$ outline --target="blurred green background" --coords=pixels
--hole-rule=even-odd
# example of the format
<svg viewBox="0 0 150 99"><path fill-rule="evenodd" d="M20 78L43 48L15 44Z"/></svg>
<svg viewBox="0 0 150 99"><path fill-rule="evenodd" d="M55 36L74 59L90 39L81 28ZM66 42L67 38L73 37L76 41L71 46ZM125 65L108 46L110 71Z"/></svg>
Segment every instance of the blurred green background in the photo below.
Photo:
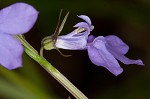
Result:
<svg viewBox="0 0 150 99"><path fill-rule="evenodd" d="M149 68L150 60L150 48L149 44L150 40L149 38L150 28L150 0L85 0L74 1L68 0L0 0L0 7L1 9L7 6L16 2L25 2L30 4L34 6L40 13L37 21L35 25L31 31L25 35L27 40L33 47L39 51L40 47L40 43L42 39L46 36L51 35L55 30L59 15L60 9L63 9L63 16L70 10L70 14L68 18L64 28L61 34L66 34L70 32L74 29L72 26L81 21L76 15L84 14L90 17L95 28L91 33L96 36L102 35L104 36L113 34L118 36L126 42L130 47L130 51L125 55L132 59L137 59L139 58L143 60L145 67L134 65L125 65L120 62L121 67L123 67L124 71L122 74L116 77L103 67L100 67L93 65L89 59L86 51L74 51L60 50L65 54L73 55L68 58L61 56L56 50L48 51L44 51L45 58L49 61L75 85L88 97L91 99L150 99L150 66ZM0 99L67 99L69 95L73 99L75 98L65 89L50 75L43 69L40 65L30 58L24 53L23 58L23 67L12 71L8 71L1 66L0 69Z"/></svg>

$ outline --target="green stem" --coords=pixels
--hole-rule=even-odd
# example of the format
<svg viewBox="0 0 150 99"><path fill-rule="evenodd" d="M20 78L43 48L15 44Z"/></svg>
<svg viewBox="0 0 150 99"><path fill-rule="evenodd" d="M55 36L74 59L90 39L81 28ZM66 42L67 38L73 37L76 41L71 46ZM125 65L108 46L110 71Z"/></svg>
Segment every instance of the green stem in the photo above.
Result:
<svg viewBox="0 0 150 99"><path fill-rule="evenodd" d="M69 80L54 67L43 57L39 55L33 47L21 36L16 36L19 41L20 39L20 41L24 46L25 52L33 59L37 62L50 74L61 84L76 98L79 99L88 99L85 95L72 84Z"/></svg>

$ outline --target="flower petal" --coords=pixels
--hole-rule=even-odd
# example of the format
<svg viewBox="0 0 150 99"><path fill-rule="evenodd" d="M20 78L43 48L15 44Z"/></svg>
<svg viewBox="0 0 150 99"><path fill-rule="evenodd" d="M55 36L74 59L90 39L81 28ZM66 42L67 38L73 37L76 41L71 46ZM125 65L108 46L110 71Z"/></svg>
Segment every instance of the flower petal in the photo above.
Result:
<svg viewBox="0 0 150 99"><path fill-rule="evenodd" d="M79 15L78 17L83 19L84 20L89 24L87 25L92 25L91 21L89 17L85 15Z"/></svg>
<svg viewBox="0 0 150 99"><path fill-rule="evenodd" d="M125 56L124 55L119 53L115 51L109 47L107 47L107 48L112 55L117 59L123 63L126 64L131 64L144 65L141 59L135 60L130 59Z"/></svg>
<svg viewBox="0 0 150 99"><path fill-rule="evenodd" d="M65 35L63 35L63 38L70 38L74 36L74 37L77 36L84 35L88 36L90 33L90 28L88 24L84 22L80 22L78 23L73 27L84 28L85 28L85 33L84 31L80 32L77 32L77 29L76 29L70 33L69 33Z"/></svg>
<svg viewBox="0 0 150 99"><path fill-rule="evenodd" d="M55 45L56 45L57 48L65 49L72 50L81 50L86 48L87 40L87 36L86 35L82 35L76 36L68 37L65 35L63 36L58 36L57 40ZM85 34L84 32L83 34Z"/></svg>
<svg viewBox="0 0 150 99"><path fill-rule="evenodd" d="M93 42L93 41L96 37L92 35L91 34L88 38L87 42L89 43Z"/></svg>
<svg viewBox="0 0 150 99"><path fill-rule="evenodd" d="M77 23L74 27L84 28L85 30L86 32L87 30L87 35L89 35L91 30L90 31L90 27L87 23L83 22L78 22L80 23ZM78 34L80 34L79 32ZM81 31L81 33L82 33L82 32Z"/></svg>
<svg viewBox="0 0 150 99"><path fill-rule="evenodd" d="M107 43L111 48L112 49L117 52L122 54L126 54L128 52L129 48L129 46L123 42L120 38L114 35L108 35L110 36L106 36L105 38L107 42Z"/></svg>
<svg viewBox="0 0 150 99"><path fill-rule="evenodd" d="M17 68L22 66L22 58L23 48L20 42L16 39L10 35L8 34L0 33L0 64L4 66L6 68L10 70L13 69Z"/></svg>
<svg viewBox="0 0 150 99"><path fill-rule="evenodd" d="M117 61L113 56L107 49L105 45L104 37L102 36L100 36L96 38L95 39L92 43L91 42L88 46L88 54L90 59L94 64L98 66L102 66L106 68L112 73L117 76L118 75L122 73L123 71L123 69L122 69Z"/></svg>
<svg viewBox="0 0 150 99"><path fill-rule="evenodd" d="M139 60L133 60L126 57L123 55L126 54L128 52L129 48L129 46L122 41L119 37L112 35L108 36L106 36L105 39L107 43L106 44L107 49L114 57L122 62L122 63L127 64L131 64L144 65L142 61L143 60L137 59Z"/></svg>
<svg viewBox="0 0 150 99"><path fill-rule="evenodd" d="M85 22L81 22L77 23L74 27L80 27L85 28L89 28L89 25Z"/></svg>
<svg viewBox="0 0 150 99"><path fill-rule="evenodd" d="M0 11L0 31L4 33L13 34L20 34L28 32L33 26L37 18L38 14L38 12L30 5L23 3L16 3L14 4L13 4L1 10Z"/></svg>

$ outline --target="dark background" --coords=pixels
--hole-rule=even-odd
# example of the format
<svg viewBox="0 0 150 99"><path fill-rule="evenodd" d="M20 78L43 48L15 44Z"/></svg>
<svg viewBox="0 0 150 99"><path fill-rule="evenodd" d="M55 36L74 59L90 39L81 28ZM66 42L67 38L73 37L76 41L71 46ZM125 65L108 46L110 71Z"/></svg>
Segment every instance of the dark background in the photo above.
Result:
<svg viewBox="0 0 150 99"><path fill-rule="evenodd" d="M44 37L52 34L55 30L59 15L60 9L63 9L63 16L69 11L70 13L64 28L61 34L66 34L70 32L74 29L72 26L81 21L83 21L76 16L82 14L87 15L90 17L95 28L91 33L93 35L98 36L117 35L125 42L130 46L130 49L126 56L132 59L142 59L145 65L144 67L136 65L124 65L123 63L119 62L124 71L122 74L116 77L103 67L99 67L91 63L89 59L86 51L76 51L60 50L65 54L73 55L68 58L61 56L56 50L48 51L44 51L44 55L46 59L62 73L90 99L146 99L150 98L150 69L149 64L150 54L149 50L150 50L149 42L150 42L149 36L150 30L150 0L85 0L74 1L68 0L0 0L0 7L1 9L7 6L16 2L25 2L34 6L39 12L39 16L37 21L35 25L29 33L25 34L27 40L35 49L39 51L40 47L41 41ZM49 99L67 99L69 95L73 99L74 97L65 89L50 75L43 69L40 65L30 58L24 53L23 58L24 67L11 71L7 70L0 66L0 97L3 99L48 99L45 97L49 97Z"/></svg>

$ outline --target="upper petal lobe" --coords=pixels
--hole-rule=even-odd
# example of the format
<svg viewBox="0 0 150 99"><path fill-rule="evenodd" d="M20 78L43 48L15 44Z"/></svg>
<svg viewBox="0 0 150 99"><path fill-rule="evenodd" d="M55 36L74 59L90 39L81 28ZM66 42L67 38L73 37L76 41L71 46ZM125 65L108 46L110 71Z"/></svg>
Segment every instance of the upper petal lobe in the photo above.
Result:
<svg viewBox="0 0 150 99"><path fill-rule="evenodd" d="M30 5L23 3L16 3L14 4L13 4L1 10L0 11L0 31L4 33L13 34L20 34L28 32L33 26L37 18L38 14L38 12Z"/></svg>
<svg viewBox="0 0 150 99"><path fill-rule="evenodd" d="M78 17L82 19L88 23L88 25L91 25L92 24L90 18L88 16L84 15L79 15Z"/></svg>

